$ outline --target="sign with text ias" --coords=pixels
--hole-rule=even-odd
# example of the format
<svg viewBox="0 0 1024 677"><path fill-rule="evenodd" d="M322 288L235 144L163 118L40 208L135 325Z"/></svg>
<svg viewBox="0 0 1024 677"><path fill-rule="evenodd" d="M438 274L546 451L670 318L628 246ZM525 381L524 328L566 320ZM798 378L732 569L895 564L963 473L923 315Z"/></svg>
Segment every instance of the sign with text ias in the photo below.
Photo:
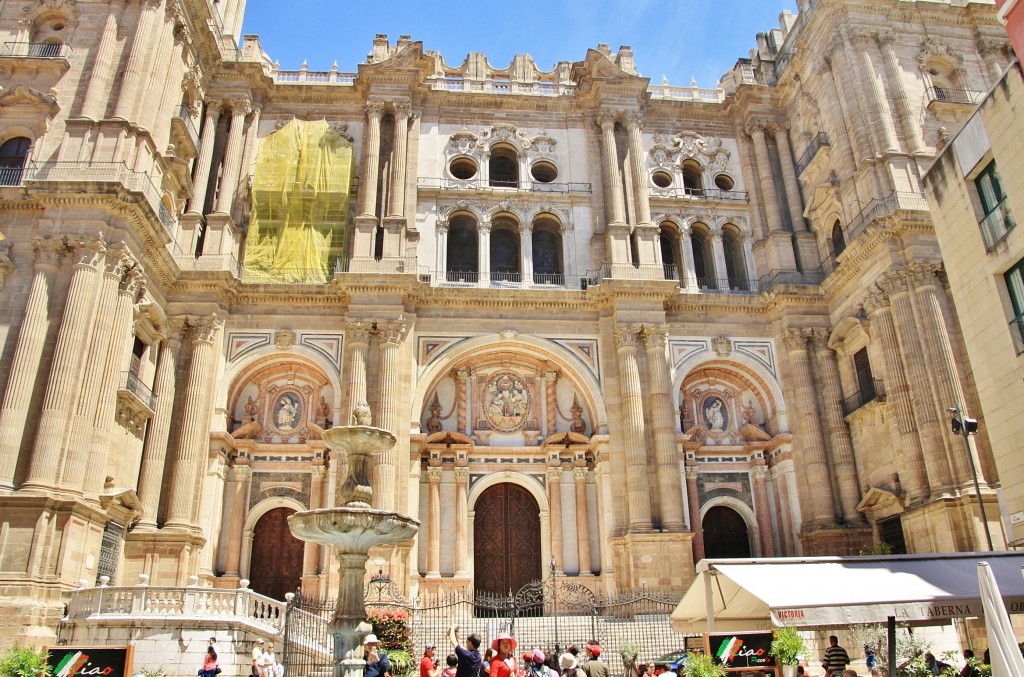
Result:
<svg viewBox="0 0 1024 677"><path fill-rule="evenodd" d="M52 677L132 677L133 646L77 647L61 647L49 647L47 661L50 668Z"/></svg>
<svg viewBox="0 0 1024 677"><path fill-rule="evenodd" d="M744 633L718 633L708 635L710 653L718 664L727 669L740 668L770 668L775 666L774 658L770 653L770 648L773 637L772 632L748 632Z"/></svg>

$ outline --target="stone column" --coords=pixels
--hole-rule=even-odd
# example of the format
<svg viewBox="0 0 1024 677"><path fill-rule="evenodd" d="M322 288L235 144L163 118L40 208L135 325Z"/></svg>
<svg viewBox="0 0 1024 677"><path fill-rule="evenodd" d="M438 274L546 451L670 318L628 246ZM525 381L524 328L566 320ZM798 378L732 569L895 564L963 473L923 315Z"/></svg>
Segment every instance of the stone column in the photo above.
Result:
<svg viewBox="0 0 1024 677"><path fill-rule="evenodd" d="M773 534L766 482L768 471L767 467L763 465L758 465L751 468L750 474L752 481L756 516L758 527L762 557L775 557L775 552Z"/></svg>
<svg viewBox="0 0 1024 677"><path fill-rule="evenodd" d="M854 175L857 170L857 161L851 138L851 131L852 125L849 108L840 96L836 84L836 76L832 68L833 55L827 54L818 68L822 90L828 98L827 104L834 112L833 118L837 121L834 137L830 139L833 144L837 144L841 150L848 175Z"/></svg>
<svg viewBox="0 0 1024 677"><path fill-rule="evenodd" d="M606 191L606 207L611 225L625 225L625 213L621 182L619 181L618 156L614 131L615 120L614 115L603 111L598 117L598 121L602 134L602 154Z"/></svg>
<svg viewBox="0 0 1024 677"><path fill-rule="evenodd" d="M576 263L574 237L574 225L571 223L563 223L560 227L560 232L562 239L563 269L562 269L564 281L568 284L572 284L576 275Z"/></svg>
<svg viewBox="0 0 1024 677"><path fill-rule="evenodd" d="M65 252L64 240L38 237L34 241L35 260L34 272L14 353L0 411L0 492L14 489L14 479L19 453L24 435L32 394L42 355L49 322L49 305L55 278Z"/></svg>
<svg viewBox="0 0 1024 677"><path fill-rule="evenodd" d="M860 499L860 492L852 440L842 409L842 389L836 356L834 351L828 348L825 343L827 337L823 333L818 336L819 340L815 354L816 362L816 371L821 382L823 411L823 418L832 454L832 465L839 493L839 512L847 525L863 525L863 516L857 509Z"/></svg>
<svg viewBox="0 0 1024 677"><path fill-rule="evenodd" d="M491 225L489 221L482 221L477 225L478 237L478 259L479 281L482 286L488 286L490 278L490 239Z"/></svg>
<svg viewBox="0 0 1024 677"><path fill-rule="evenodd" d="M907 490L908 504L915 504L928 498L930 491L924 463L923 451L914 419L911 390L905 374L888 296L877 287L868 292L865 305L869 318L869 334L872 342L878 342L884 360L886 372L885 387L887 401L891 404L895 417L897 456L902 467L901 484Z"/></svg>
<svg viewBox="0 0 1024 677"><path fill-rule="evenodd" d="M470 472L468 467L455 467L456 491L455 520L455 573L457 577L469 576L468 563L468 484Z"/></svg>
<svg viewBox="0 0 1024 677"><path fill-rule="evenodd" d="M614 337L617 350L623 421L623 441L626 459L626 484L630 531L651 531L650 489L648 485L648 471L645 445L646 435L643 408L643 398L637 361L639 325L617 324L614 330Z"/></svg>
<svg viewBox="0 0 1024 677"><path fill-rule="evenodd" d="M750 125L747 130L753 142L762 199L769 232L784 231L783 223L772 172L772 166L765 136L765 123L755 122Z"/></svg>
<svg viewBox="0 0 1024 677"><path fill-rule="evenodd" d="M440 498L440 486L442 475L442 467L429 467L427 471L428 485L428 515L427 576L435 578L440 576L441 507Z"/></svg>
<svg viewBox="0 0 1024 677"><path fill-rule="evenodd" d="M182 400L181 425L177 451L172 467L166 527L183 528L194 526L194 506L196 491L203 485L199 480L201 470L205 467L208 454L210 403L215 379L211 377L215 372L222 320L215 315L198 319L190 328L191 356Z"/></svg>
<svg viewBox="0 0 1024 677"><path fill-rule="evenodd" d="M369 333L373 323L363 320L349 320L346 324L346 338L349 344L350 356L349 360L348 375L349 409L344 414L346 421L350 417L355 406L362 401L367 401L367 353L369 342Z"/></svg>
<svg viewBox="0 0 1024 677"><path fill-rule="evenodd" d="M714 283L708 285L712 288L722 288L729 289L730 283L728 276L728 270L724 251L723 234L720 227L716 227L711 231L712 247L714 270Z"/></svg>
<svg viewBox="0 0 1024 677"><path fill-rule="evenodd" d="M442 280L446 279L447 265L447 240L449 225L447 220L438 220L435 224L435 240L436 244L435 255L435 274Z"/></svg>
<svg viewBox="0 0 1024 677"><path fill-rule="evenodd" d="M252 176L257 155L259 140L259 128L262 110L262 105L257 103L252 103L252 112L245 136L245 140L239 185L247 185L249 176Z"/></svg>
<svg viewBox="0 0 1024 677"><path fill-rule="evenodd" d="M135 113L134 106L135 99L142 84L147 52L150 48L153 40L152 27L162 0L141 0L141 12L132 41L129 54L123 74L120 78L121 83L115 110L113 117L125 120L132 120ZM102 94L109 95L109 89Z"/></svg>
<svg viewBox="0 0 1024 677"><path fill-rule="evenodd" d="M791 224L795 232L808 232L807 224L803 216L803 208L801 195L788 134L788 125L778 125L773 128L780 159L785 191L789 209Z"/></svg>
<svg viewBox="0 0 1024 677"><path fill-rule="evenodd" d="M656 463L657 491L663 530L679 532L684 528L681 484L679 474L675 408L672 402L671 387L666 354L668 327L664 325L656 327L645 326L642 336L646 357L649 391L648 403L653 431Z"/></svg>
<svg viewBox="0 0 1024 677"><path fill-rule="evenodd" d="M862 78L866 80L868 93L871 98L877 113L877 121L880 125L881 137L880 141L884 146L883 151L889 153L899 151L891 112L889 108L888 101L878 73L873 62L871 52L875 42L873 34L862 31L853 31L850 36L855 51L858 55L862 71Z"/></svg>
<svg viewBox="0 0 1024 677"><path fill-rule="evenodd" d="M93 303L100 268L105 260L106 246L101 238L75 243L76 261L51 363L36 439L24 488L48 490L55 484L61 459L61 450L68 417L78 385L80 367L85 357L86 338L92 323L94 307Z"/></svg>
<svg viewBox="0 0 1024 677"><path fill-rule="evenodd" d="M243 535L244 525L247 509L246 505L250 490L252 473L252 469L248 462L240 462L236 460L236 464L231 467L232 487L230 515L228 533L229 545L227 549L227 560L225 570L225 576L236 577L240 575L240 568L241 554L243 547Z"/></svg>
<svg viewBox="0 0 1024 677"><path fill-rule="evenodd" d="M471 435L470 427L467 422L467 384L470 377L470 372L465 369L460 369L455 373L456 387L456 409L457 431L466 434L467 436Z"/></svg>
<svg viewBox="0 0 1024 677"><path fill-rule="evenodd" d="M521 259L522 282L525 287L533 283L533 266L532 237L533 225L530 223L520 223Z"/></svg>
<svg viewBox="0 0 1024 677"><path fill-rule="evenodd" d="M215 101L207 102L205 121L202 130L199 155L196 161L192 196L189 201L188 212L199 214L203 212L211 169L214 148L221 106L221 102Z"/></svg>
<svg viewBox="0 0 1024 677"><path fill-rule="evenodd" d="M634 186L634 198L637 220L636 225L640 227L651 225L650 203L648 193L647 175L645 167L643 143L641 130L642 122L639 112L631 112L626 114L626 124L630 148L630 158L633 170Z"/></svg>
<svg viewBox="0 0 1024 677"><path fill-rule="evenodd" d="M316 580L320 572L320 547L316 542L308 541L304 543L303 564L303 579L310 580ZM309 510L315 510L322 507L322 501L323 485L326 472L325 466L321 464L311 467L311 486L309 504Z"/></svg>
<svg viewBox="0 0 1024 677"><path fill-rule="evenodd" d="M394 136L392 168L392 183L390 191L390 202L389 215L398 218L405 216L406 172L408 157L408 123L411 113L411 105L407 103L401 103L395 105L394 124Z"/></svg>
<svg viewBox="0 0 1024 677"><path fill-rule="evenodd" d="M885 63L888 80L892 89L897 113L910 153L916 155L925 151L921 130L916 118L910 107L899 64L899 59L893 47L895 36L894 31L886 30L877 35L878 40Z"/></svg>
<svg viewBox="0 0 1024 677"><path fill-rule="evenodd" d="M366 105L367 121L364 149L363 170L359 191L359 199L360 205L358 211L360 216L371 217L376 216L376 199L378 187L378 183L380 152L380 124L384 109L384 103L380 101L371 101Z"/></svg>
<svg viewBox="0 0 1024 677"><path fill-rule="evenodd" d="M845 42L839 34L833 36L833 49L831 57L831 71L836 80L837 95L841 111L850 115L848 126L854 137L852 145L858 164L874 157L868 117L862 108L858 89L853 81L852 72L853 65L848 56Z"/></svg>
<svg viewBox="0 0 1024 677"><path fill-rule="evenodd" d="M694 554L694 562L700 561L705 555L703 538L702 521L700 513L700 500L698 492L698 481L699 471L696 466L686 465L685 472L690 524L690 528L694 536L693 542Z"/></svg>
<svg viewBox="0 0 1024 677"><path fill-rule="evenodd" d="M573 467L573 474L575 483L576 519L579 571L580 575L592 575L592 568L590 548L589 519L589 510L587 504L587 496L586 481L589 470L585 467Z"/></svg>
<svg viewBox="0 0 1024 677"><path fill-rule="evenodd" d="M400 435L401 419L400 412L404 410L403 403L403 390L399 385L398 362L398 353L407 331L407 325L402 319L391 322L378 322L380 393L380 409L378 426L396 435ZM374 492L374 502L379 501L380 509L391 511L396 509L395 502L397 493L396 478L397 453L394 447L381 455L378 466L379 490Z"/></svg>
<svg viewBox="0 0 1024 677"><path fill-rule="evenodd" d="M179 30L179 19L184 20L184 15L179 13L175 3L168 2L164 7L163 21L158 21L154 29L156 39L151 47L151 54L143 80L160 88L159 98L149 95L149 87L143 88L149 99L147 105L140 107L142 92L136 98L139 127L149 130L153 144L157 148L165 148L169 137L169 125L166 124L169 105L165 107L168 97L180 98L182 75L174 73L176 67L181 68L183 46L179 38L182 34ZM158 131L153 126L159 121L162 125L162 129Z"/></svg>
<svg viewBox="0 0 1024 677"><path fill-rule="evenodd" d="M788 353L796 404L795 411L799 412L795 418L797 431L802 444L796 459L806 479L803 495L807 500L811 519L804 522L805 526L835 526L835 515L833 509L833 488L828 469L828 460L822 433L816 391L808 355L809 341L816 340L812 330L798 329L789 329L781 336Z"/></svg>
<svg viewBox="0 0 1024 677"><path fill-rule="evenodd" d="M681 246L685 269L680 276L681 287L685 288L692 291L697 290L699 286L696 273L691 232L688 226L681 231Z"/></svg>
<svg viewBox="0 0 1024 677"><path fill-rule="evenodd" d="M888 271L879 284L888 294L893 311L894 321L902 359L907 366L913 401L913 412L920 435L926 474L933 497L951 486L951 476L940 425L945 425L945 419L940 422L930 385L931 378L923 354L924 347L918 332L918 324L914 314L906 276L903 271Z"/></svg>
<svg viewBox="0 0 1024 677"><path fill-rule="evenodd" d="M251 109L249 98L241 98L230 101L232 115L224 159L222 176L217 195L216 212L231 215L240 175L242 160L244 122Z"/></svg>
<svg viewBox="0 0 1024 677"><path fill-rule="evenodd" d="M562 469L560 465L547 467L546 475L549 505L549 512L551 547L552 556L555 561L557 572L564 572L563 554L561 487Z"/></svg>
<svg viewBox="0 0 1024 677"><path fill-rule="evenodd" d="M118 26L127 0L110 0L99 44L90 71L90 76L80 112L81 116L95 121L101 119L105 113L105 103L110 93L110 81L113 74L114 56L117 45Z"/></svg>
<svg viewBox="0 0 1024 677"><path fill-rule="evenodd" d="M153 392L157 399L157 405L154 417L148 426L142 455L138 491L142 514L140 526L155 528L159 501L162 488L164 469L170 431L176 384L175 380L183 328L181 319L170 320L167 337L161 342Z"/></svg>

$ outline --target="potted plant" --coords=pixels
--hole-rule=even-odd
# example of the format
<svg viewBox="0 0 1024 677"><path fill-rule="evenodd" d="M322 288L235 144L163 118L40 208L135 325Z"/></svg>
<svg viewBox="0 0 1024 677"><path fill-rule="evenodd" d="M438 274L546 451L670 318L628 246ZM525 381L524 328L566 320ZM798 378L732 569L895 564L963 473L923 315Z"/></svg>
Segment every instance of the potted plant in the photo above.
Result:
<svg viewBox="0 0 1024 677"><path fill-rule="evenodd" d="M685 677L726 677L726 672L720 665L716 664L713 658L709 655L701 653L690 653L687 657L682 667Z"/></svg>
<svg viewBox="0 0 1024 677"><path fill-rule="evenodd" d="M40 649L25 647L15 646L0 654L0 674L4 677L44 677L50 675L50 668L47 662L47 654Z"/></svg>
<svg viewBox="0 0 1024 677"><path fill-rule="evenodd" d="M784 677L794 677L797 673L797 666L799 662L799 657L807 652L806 646L802 636L793 628L785 627L776 630L770 648L770 653L782 667Z"/></svg>

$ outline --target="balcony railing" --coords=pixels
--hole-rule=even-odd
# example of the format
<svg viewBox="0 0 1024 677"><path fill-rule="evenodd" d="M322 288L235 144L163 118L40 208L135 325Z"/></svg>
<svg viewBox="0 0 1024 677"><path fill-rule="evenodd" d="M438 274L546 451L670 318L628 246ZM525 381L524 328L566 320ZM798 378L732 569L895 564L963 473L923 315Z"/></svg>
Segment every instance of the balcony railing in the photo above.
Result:
<svg viewBox="0 0 1024 677"><path fill-rule="evenodd" d="M162 203L160 192L147 173L129 169L124 162L63 162L54 161L42 163L31 162L24 180L39 182L72 182L117 183L129 191L142 194L147 202L169 234L173 235L175 219Z"/></svg>
<svg viewBox="0 0 1024 677"><path fill-rule="evenodd" d="M984 94L975 90L957 89L949 89L935 86L927 88L927 94L929 103L935 102L972 105L979 104Z"/></svg>
<svg viewBox="0 0 1024 677"><path fill-rule="evenodd" d="M25 172L24 166L9 166L7 167L0 167L0 186L18 186L22 185Z"/></svg>
<svg viewBox="0 0 1024 677"><path fill-rule="evenodd" d="M980 221L980 226L987 251L993 247L1004 238L1009 231L1016 225L1009 211L1009 207L1005 199Z"/></svg>
<svg viewBox="0 0 1024 677"><path fill-rule="evenodd" d="M494 190L502 192L514 190L539 193L591 193L591 184L582 182L554 182L487 180L477 177L465 180L443 177L420 177L417 182L418 188L423 189L442 189L488 191Z"/></svg>
<svg viewBox="0 0 1024 677"><path fill-rule="evenodd" d="M773 270L761 276L758 281L758 289L762 291L766 291L780 285L818 285L825 279L827 273L820 269L802 272L793 270Z"/></svg>
<svg viewBox="0 0 1024 677"><path fill-rule="evenodd" d="M134 395L141 402L151 410L155 410L157 398L149 388L140 381L136 373L132 371L124 371L121 375L121 379L120 388Z"/></svg>
<svg viewBox="0 0 1024 677"><path fill-rule="evenodd" d="M396 275L421 273L417 268L416 259L412 257L354 258L348 261L342 257L337 258L334 269L335 274L344 273L375 274Z"/></svg>
<svg viewBox="0 0 1024 677"><path fill-rule="evenodd" d="M353 86L357 73L343 73L335 70L324 72L301 69L297 71L286 71L278 70L275 74L275 81L280 84L325 84L330 85Z"/></svg>
<svg viewBox="0 0 1024 677"><path fill-rule="evenodd" d="M819 150L823 147L831 145L826 132L820 132L815 135L797 163L797 175L801 174L811 162Z"/></svg>
<svg viewBox="0 0 1024 677"><path fill-rule="evenodd" d="M748 193L744 191L728 191L715 188L694 188L685 186L661 188L653 185L649 190L652 197L686 198L691 200L743 202L747 201Z"/></svg>
<svg viewBox="0 0 1024 677"><path fill-rule="evenodd" d="M910 211L928 211L929 207L926 199L922 193L894 191L884 198L876 199L869 202L844 230L845 240L848 245L874 220L890 216L899 210Z"/></svg>
<svg viewBox="0 0 1024 677"><path fill-rule="evenodd" d="M843 400L843 413L847 416L863 406L873 401L885 401L885 394L883 384L880 379L871 379L865 386L853 394Z"/></svg>
<svg viewBox="0 0 1024 677"><path fill-rule="evenodd" d="M574 95L576 91L576 84L572 82L563 83L545 82L514 82L502 79L494 79L480 80L468 79L458 76L446 76L426 79L432 90L440 91L478 93L489 94L541 96L553 97Z"/></svg>
<svg viewBox="0 0 1024 677"><path fill-rule="evenodd" d="M564 290L570 279L563 273L539 273L535 272L528 276L518 272L508 272L496 271L484 272L469 270L449 270L420 273L420 280L444 287L488 288L495 289L537 289Z"/></svg>
<svg viewBox="0 0 1024 677"><path fill-rule="evenodd" d="M74 52L68 44L60 43L5 42L0 56L22 57L29 58L62 58L66 60L70 60Z"/></svg>
<svg viewBox="0 0 1024 677"><path fill-rule="evenodd" d="M648 91L653 99L717 103L725 101L725 91L720 88L710 89L693 86L689 87L672 86L665 84L649 86Z"/></svg>
<svg viewBox="0 0 1024 677"><path fill-rule="evenodd" d="M1024 353L1024 313L1012 319L1009 324L1015 350L1017 355Z"/></svg>
<svg viewBox="0 0 1024 677"><path fill-rule="evenodd" d="M707 293L738 294L758 293L758 283L744 280L738 280L725 278L697 277L697 286L700 291Z"/></svg>
<svg viewBox="0 0 1024 677"><path fill-rule="evenodd" d="M238 276L240 272L239 262L233 254L204 255L197 257L183 253L174 257L180 271L207 271L211 272L222 271L230 272L233 276Z"/></svg>
<svg viewBox="0 0 1024 677"><path fill-rule="evenodd" d="M180 124L186 134L192 143L197 152L198 151L200 138L197 130L194 124L189 111L187 107L183 106L179 106L174 115L172 123Z"/></svg>

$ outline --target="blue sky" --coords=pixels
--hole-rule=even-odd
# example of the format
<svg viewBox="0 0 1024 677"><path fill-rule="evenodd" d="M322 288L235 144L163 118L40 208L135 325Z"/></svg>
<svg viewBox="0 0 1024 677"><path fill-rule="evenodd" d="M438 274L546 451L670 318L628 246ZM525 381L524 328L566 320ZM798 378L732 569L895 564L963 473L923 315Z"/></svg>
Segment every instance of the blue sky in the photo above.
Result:
<svg viewBox="0 0 1024 677"><path fill-rule="evenodd" d="M557 62L582 60L588 48L604 41L615 51L619 45L631 45L639 72L659 84L664 74L672 85L688 85L693 76L701 87L713 87L717 79L755 45L755 33L776 27L781 10L797 11L795 0L515 0L505 3L444 0L376 0L368 3L345 0L292 0L285 5L267 0L248 0L243 33L259 35L265 51L286 70L298 69L304 59L312 70L328 70L336 60L340 71L353 72L369 51L375 33L386 33L393 43L401 33L423 42L425 50L440 50L450 66L460 65L468 52L485 52L493 66L506 67L516 53L531 53L540 69L548 70Z"/></svg>

